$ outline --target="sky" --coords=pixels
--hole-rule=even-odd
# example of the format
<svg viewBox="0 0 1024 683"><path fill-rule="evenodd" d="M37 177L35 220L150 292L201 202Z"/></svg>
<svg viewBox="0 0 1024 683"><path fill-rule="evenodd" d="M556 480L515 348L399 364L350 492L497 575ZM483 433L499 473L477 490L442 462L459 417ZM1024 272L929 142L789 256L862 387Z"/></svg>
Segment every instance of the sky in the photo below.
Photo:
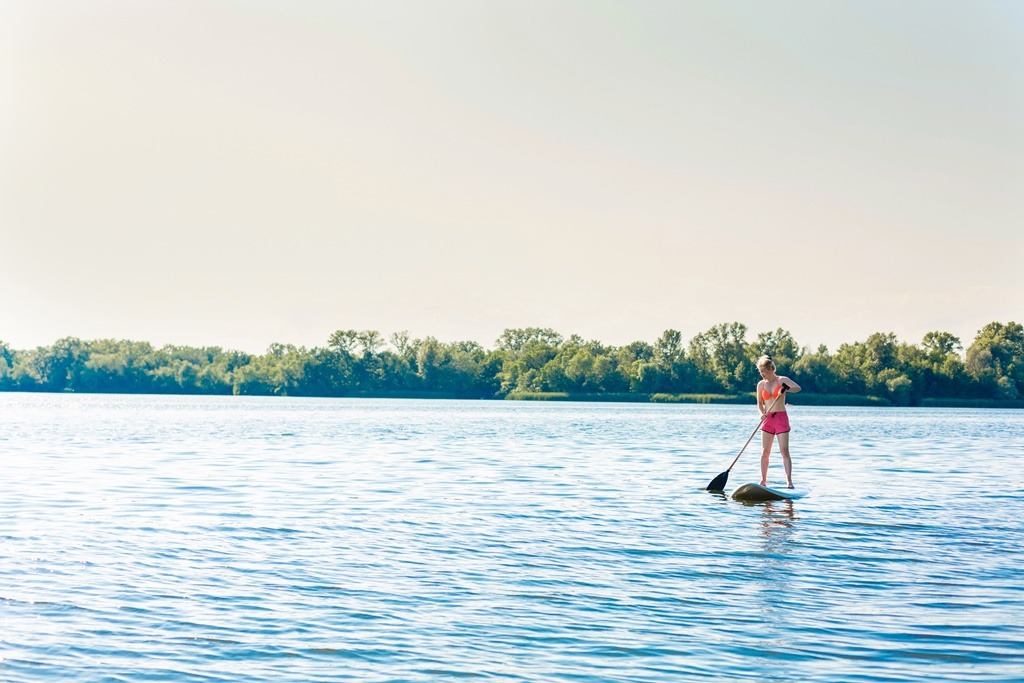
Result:
<svg viewBox="0 0 1024 683"><path fill-rule="evenodd" d="M493 343L505 328L537 326L618 345L679 329L686 339L719 323L739 321L756 333L784 327L804 346L832 348L884 331L916 344L927 331L950 331L968 345L983 324L1024 319L1024 3L975 1L671 0L251 1L0 0L0 339L22 350L69 336L217 346L259 353L273 342L322 347L338 328Z"/></svg>

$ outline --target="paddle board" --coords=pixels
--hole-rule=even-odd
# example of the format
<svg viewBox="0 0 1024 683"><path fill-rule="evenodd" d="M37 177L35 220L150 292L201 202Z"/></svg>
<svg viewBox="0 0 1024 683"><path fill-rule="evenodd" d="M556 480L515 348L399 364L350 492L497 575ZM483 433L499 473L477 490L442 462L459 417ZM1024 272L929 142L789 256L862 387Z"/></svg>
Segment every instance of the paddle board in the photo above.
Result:
<svg viewBox="0 0 1024 683"><path fill-rule="evenodd" d="M804 496L805 492L798 489L790 489L784 488L776 489L764 486L754 483L746 483L734 490L731 497L735 500L747 502L754 502L797 499Z"/></svg>

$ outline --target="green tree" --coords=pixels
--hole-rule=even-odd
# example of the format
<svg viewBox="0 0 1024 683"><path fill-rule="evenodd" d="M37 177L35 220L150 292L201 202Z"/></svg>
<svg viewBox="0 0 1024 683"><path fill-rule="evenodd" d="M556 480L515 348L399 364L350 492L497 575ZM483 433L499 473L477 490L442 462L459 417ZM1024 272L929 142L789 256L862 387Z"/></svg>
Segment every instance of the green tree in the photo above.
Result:
<svg viewBox="0 0 1024 683"><path fill-rule="evenodd" d="M235 394L288 396L289 395L301 395L304 379L304 372L309 362L310 353L304 348L288 344L272 343L264 355L253 358L251 362L232 373L233 385L232 389Z"/></svg>
<svg viewBox="0 0 1024 683"><path fill-rule="evenodd" d="M563 339L560 334L549 328L531 328L506 329L496 342L498 349L515 353L521 352L530 342L538 343L547 347L557 347L562 344Z"/></svg>
<svg viewBox="0 0 1024 683"><path fill-rule="evenodd" d="M1015 383L1006 376L1001 376L997 381L996 398L1006 400L1015 400L1019 399L1021 395L1017 388Z"/></svg>
<svg viewBox="0 0 1024 683"><path fill-rule="evenodd" d="M755 359L762 355L770 355L780 373L788 372L793 368L796 361L800 359L802 351L795 341L791 333L781 328L771 331L759 333L757 339L748 351L748 355Z"/></svg>
<svg viewBox="0 0 1024 683"><path fill-rule="evenodd" d="M364 356L369 355L374 355L380 350L384 343L383 337L378 331L372 330L365 330L357 333L357 338L362 348Z"/></svg>
<svg viewBox="0 0 1024 683"><path fill-rule="evenodd" d="M306 360L299 391L302 395L313 396L338 397L350 395L354 389L352 374L351 356L334 348L324 348L314 347L310 352ZM232 375L237 372L239 377L245 377L245 371L236 369ZM235 385L237 393L241 393L241 383Z"/></svg>
<svg viewBox="0 0 1024 683"><path fill-rule="evenodd" d="M655 342L650 359L640 359L635 367L633 389L648 392L658 392L679 393L705 390L713 384L710 343L702 334L695 337L690 344L691 355L689 357L683 344L681 334L678 330L668 329Z"/></svg>
<svg viewBox="0 0 1024 683"><path fill-rule="evenodd" d="M464 397L493 397L494 377L483 377L485 365L495 371L494 364L487 366L487 354L477 342L469 341L442 343L432 337L428 337L417 345L417 368L424 390L453 394Z"/></svg>
<svg viewBox="0 0 1024 683"><path fill-rule="evenodd" d="M879 377L880 373L887 369L898 370L900 374L904 370L897 362L899 346L894 334L874 333L863 342L841 345L832 361L832 368L836 387L842 393L865 394L883 394L888 391L885 384L891 377Z"/></svg>
<svg viewBox="0 0 1024 683"><path fill-rule="evenodd" d="M359 337L360 333L355 330L350 329L348 330L338 330L332 333L328 340L328 347L351 356L359 343Z"/></svg>
<svg viewBox="0 0 1024 683"><path fill-rule="evenodd" d="M607 371L607 362L599 364L600 356L595 356L587 347L581 347L576 349L565 365L564 376L571 384L566 388L571 391L592 393L600 391L603 374Z"/></svg>
<svg viewBox="0 0 1024 683"><path fill-rule="evenodd" d="M896 406L906 406L910 404L913 390L913 384L911 379L906 375L893 368L886 368L877 374L877 380L878 386L883 387L886 395Z"/></svg>
<svg viewBox="0 0 1024 683"><path fill-rule="evenodd" d="M399 356L408 359L411 350L411 340L408 331L401 331L392 334L390 337L390 342L397 352Z"/></svg>
<svg viewBox="0 0 1024 683"><path fill-rule="evenodd" d="M980 330L974 341L968 349L966 355L966 365L968 373L981 385L983 391L990 396L1000 398L1024 393L1024 326L1012 321L1006 324L995 322L990 323ZM1002 377L1006 377L1006 382L999 384Z"/></svg>
<svg viewBox="0 0 1024 683"><path fill-rule="evenodd" d="M961 340L957 337L947 332L933 331L925 334L922 341L922 348L931 358L944 358L950 354L954 354L962 350Z"/></svg>
<svg viewBox="0 0 1024 683"><path fill-rule="evenodd" d="M37 378L38 388L44 391L58 392L75 389L77 375L80 370L84 348L83 342L79 339L72 337L66 337L56 341L49 347L41 347L37 349L34 358L36 367L34 373Z"/></svg>
<svg viewBox="0 0 1024 683"><path fill-rule="evenodd" d="M834 393L837 387L836 380L832 370L832 358L826 346L822 343L814 353L802 352L799 358L793 362L792 369L793 374L803 390L813 393Z"/></svg>
<svg viewBox="0 0 1024 683"><path fill-rule="evenodd" d="M428 336L418 346L416 359L417 363L417 372L422 380L424 389L431 391L443 391L443 387L449 382L445 368L450 359L448 352L444 345L432 336Z"/></svg>
<svg viewBox="0 0 1024 683"><path fill-rule="evenodd" d="M0 341L0 391L8 391L18 388L18 382L15 373L15 367L17 363L18 352L4 342Z"/></svg>
<svg viewBox="0 0 1024 683"><path fill-rule="evenodd" d="M562 336L550 329L528 328L524 330L506 330L498 341L499 350L506 352L505 359L499 376L501 383L501 393L507 393L514 390L523 391L541 391L545 390L541 372L545 365L556 357L559 352L559 346L562 342Z"/></svg>
<svg viewBox="0 0 1024 683"><path fill-rule="evenodd" d="M641 367L647 364L653 365L655 351L653 346L646 342L636 341L615 350L612 355L618 377L615 379L616 391L642 392Z"/></svg>
<svg viewBox="0 0 1024 683"><path fill-rule="evenodd" d="M715 326L706 332L697 335L690 341L690 357L700 373L709 377L714 384L715 389L727 391L741 390L745 387L751 388L757 382L752 378L756 371L745 340L747 327L740 323L734 322ZM703 391L712 387L702 387Z"/></svg>

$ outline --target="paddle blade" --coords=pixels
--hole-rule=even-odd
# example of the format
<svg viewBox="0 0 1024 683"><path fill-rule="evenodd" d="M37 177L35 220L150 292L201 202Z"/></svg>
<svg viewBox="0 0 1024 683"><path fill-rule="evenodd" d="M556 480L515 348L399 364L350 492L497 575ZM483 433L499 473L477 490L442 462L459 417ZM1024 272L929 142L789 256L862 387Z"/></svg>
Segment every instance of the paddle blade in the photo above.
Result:
<svg viewBox="0 0 1024 683"><path fill-rule="evenodd" d="M717 476L707 485L706 490L709 491L723 491L728 479L729 471L727 470Z"/></svg>

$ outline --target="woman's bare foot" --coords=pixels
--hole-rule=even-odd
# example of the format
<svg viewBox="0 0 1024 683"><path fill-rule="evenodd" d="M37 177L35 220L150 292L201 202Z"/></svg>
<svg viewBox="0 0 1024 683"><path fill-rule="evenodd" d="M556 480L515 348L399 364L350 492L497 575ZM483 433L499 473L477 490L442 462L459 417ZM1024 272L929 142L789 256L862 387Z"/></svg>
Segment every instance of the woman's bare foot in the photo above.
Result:
<svg viewBox="0 0 1024 683"><path fill-rule="evenodd" d="M795 488L792 482L789 482L786 488L793 489Z"/></svg>
<svg viewBox="0 0 1024 683"><path fill-rule="evenodd" d="M765 480L762 480L760 483L761 486L767 486L767 484Z"/></svg>

